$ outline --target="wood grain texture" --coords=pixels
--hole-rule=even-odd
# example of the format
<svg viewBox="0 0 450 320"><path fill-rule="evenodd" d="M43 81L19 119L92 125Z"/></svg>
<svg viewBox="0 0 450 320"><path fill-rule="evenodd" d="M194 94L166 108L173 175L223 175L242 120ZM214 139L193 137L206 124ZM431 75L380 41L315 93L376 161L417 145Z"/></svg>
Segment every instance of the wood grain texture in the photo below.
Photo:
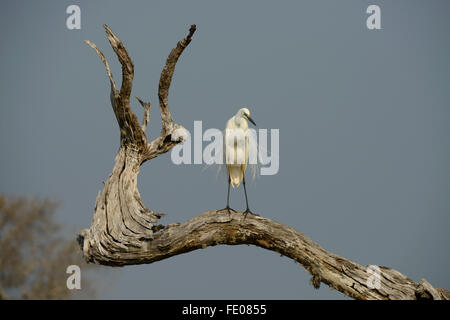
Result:
<svg viewBox="0 0 450 320"><path fill-rule="evenodd" d="M105 25L108 39L122 66L122 85L119 92L116 87L107 60L101 51L92 42L86 41L98 53L106 68L108 77L111 83L111 103L121 131L121 142L112 172L97 195L91 227L80 232L78 240L86 261L111 266L121 266L151 263L195 250L217 245L253 245L273 251L292 259L305 268L312 276L311 282L317 288L324 283L350 297L357 299L421 299L450 300L450 293L444 289L435 288L423 279L417 283L395 270L387 267L380 266L380 285L378 289L372 289L368 286L370 274L367 267L329 252L297 230L266 218L249 214L245 220L242 212L231 213L214 210L203 213L182 224L178 223L165 226L156 223L164 214L150 210L143 204L137 186L137 178L141 164L167 151L183 140L171 138L174 130L183 127L174 123L172 115L169 109L168 96L170 85L177 61L184 50L189 45L196 30L195 25L191 26L188 34L170 53L161 74L158 92L162 125L161 135L148 143L145 130L149 121L149 113L151 105L137 98L145 110L142 126L129 106L134 72L134 66L124 45L109 27Z"/></svg>

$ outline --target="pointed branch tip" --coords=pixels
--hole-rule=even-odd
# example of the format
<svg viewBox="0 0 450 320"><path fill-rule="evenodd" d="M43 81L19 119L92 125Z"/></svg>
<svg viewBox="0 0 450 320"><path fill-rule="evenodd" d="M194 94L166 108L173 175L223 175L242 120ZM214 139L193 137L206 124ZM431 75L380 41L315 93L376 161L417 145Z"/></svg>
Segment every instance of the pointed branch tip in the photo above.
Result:
<svg viewBox="0 0 450 320"><path fill-rule="evenodd" d="M118 94L117 93L117 88L114 81L110 68L105 56L104 55L97 47L94 43L88 40L84 40L86 44L87 44L96 51L97 54L100 58L104 64L105 68L106 68L107 74L111 84L111 90L114 95Z"/></svg>
<svg viewBox="0 0 450 320"><path fill-rule="evenodd" d="M194 34L196 30L196 26L197 25L193 24L190 26L189 33L188 37L192 37L193 33Z"/></svg>

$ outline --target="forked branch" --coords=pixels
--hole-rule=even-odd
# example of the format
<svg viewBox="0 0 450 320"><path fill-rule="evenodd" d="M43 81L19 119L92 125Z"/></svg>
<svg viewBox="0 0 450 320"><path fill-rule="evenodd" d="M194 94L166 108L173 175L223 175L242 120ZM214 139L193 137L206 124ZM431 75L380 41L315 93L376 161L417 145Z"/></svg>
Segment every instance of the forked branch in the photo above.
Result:
<svg viewBox="0 0 450 320"><path fill-rule="evenodd" d="M304 235L290 227L266 218L250 215L244 220L241 212L233 213L213 210L199 215L183 224L178 223L165 226L154 224L164 215L153 211L144 206L137 188L137 178L141 164L168 151L182 140L175 139L174 130L183 128L174 122L168 103L168 94L175 66L181 54L191 41L196 28L193 24L187 36L179 42L169 55L160 77L158 93L162 123L161 135L149 143L145 132L149 119L150 104L137 97L138 102L144 107L144 118L141 126L130 107L130 100L134 71L133 63L125 47L118 37L105 25L108 39L122 66L122 84L119 92L116 87L108 63L103 53L91 41L85 41L97 52L104 64L111 84L111 103L120 128L121 142L113 170L97 197L91 228L80 231L78 239L87 261L112 266L119 266L150 263L195 250L217 245L233 245L250 244L270 250L290 258L302 265L312 276L312 283L316 288L322 282L350 297L360 299L450 299L450 293L443 289L436 289L424 280L416 283L396 270L380 266L379 285L371 285L370 277L374 275L365 267L327 251Z"/></svg>

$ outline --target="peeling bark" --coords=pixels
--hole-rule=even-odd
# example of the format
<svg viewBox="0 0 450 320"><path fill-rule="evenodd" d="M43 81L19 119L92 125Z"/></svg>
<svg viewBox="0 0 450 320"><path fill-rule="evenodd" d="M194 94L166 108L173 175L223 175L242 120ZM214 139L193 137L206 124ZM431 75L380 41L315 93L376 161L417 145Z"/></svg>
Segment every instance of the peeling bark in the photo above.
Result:
<svg viewBox="0 0 450 320"><path fill-rule="evenodd" d="M217 245L253 245L273 251L290 258L302 265L312 276L312 285L317 288L324 283L350 297L357 299L421 299L450 300L450 293L444 289L434 288L423 278L418 284L396 270L386 267L380 267L380 285L378 289L370 289L368 280L371 275L366 267L327 251L304 235L290 227L266 218L250 215L244 220L242 212L231 213L215 210L206 212L195 217L183 224L176 223L165 226L156 224L164 214L155 212L145 207L141 200L137 185L137 178L141 164L167 151L183 140L173 140L172 133L183 126L174 123L168 104L168 94L175 66L181 54L191 41L197 27L192 25L187 36L179 42L169 55L161 74L158 91L162 128L160 136L148 143L145 131L148 123L151 105L136 97L146 112L141 126L130 107L130 97L134 72L134 66L124 45L108 26L104 25L108 39L122 66L122 84L120 92L116 86L107 61L102 52L91 41L86 41L97 53L104 63L111 86L111 103L119 125L121 134L120 146L112 172L106 181L103 190L99 191L95 204L94 215L91 227L80 232L78 239L86 261L112 266L147 264L191 251Z"/></svg>

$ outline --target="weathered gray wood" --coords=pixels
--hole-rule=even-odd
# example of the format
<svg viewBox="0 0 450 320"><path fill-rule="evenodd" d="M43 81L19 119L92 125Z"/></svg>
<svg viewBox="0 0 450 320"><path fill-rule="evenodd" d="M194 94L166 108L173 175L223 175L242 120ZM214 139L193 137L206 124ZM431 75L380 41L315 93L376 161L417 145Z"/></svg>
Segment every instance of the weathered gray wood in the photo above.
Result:
<svg viewBox="0 0 450 320"><path fill-rule="evenodd" d="M86 41L95 50L105 65L111 85L111 101L121 132L121 143L112 172L105 182L104 189L99 192L95 204L93 220L90 229L85 229L80 232L78 239L84 255L87 261L110 266L119 266L151 263L191 251L217 245L235 245L250 244L276 252L292 259L304 267L312 276L312 283L317 288L324 283L350 297L357 299L450 299L450 293L444 289L434 288L423 279L418 284L394 269L380 266L380 288L374 289L369 288L368 279L371 275L366 267L327 251L304 235L290 227L263 217L248 215L245 220L241 212L231 213L227 211L209 211L195 217L183 224L177 223L165 226L155 224L163 214L152 211L143 205L137 186L137 177L142 163L168 151L181 140L172 139L173 131L182 127L174 122L168 106L168 93L176 62L191 40L196 29L195 25L191 26L189 33L170 53L161 74L158 91L162 124L161 135L149 143L145 133L151 105L137 98L145 110L142 127L129 106L134 70L134 66L125 47L118 37L105 25L108 39L122 66L122 86L119 93L116 87L108 64L104 55L93 43Z"/></svg>
<svg viewBox="0 0 450 320"><path fill-rule="evenodd" d="M136 96L136 98L144 109L144 115L141 127L144 132L146 131L147 125L149 123L150 119L150 115L151 103L149 102L144 102L143 100Z"/></svg>

